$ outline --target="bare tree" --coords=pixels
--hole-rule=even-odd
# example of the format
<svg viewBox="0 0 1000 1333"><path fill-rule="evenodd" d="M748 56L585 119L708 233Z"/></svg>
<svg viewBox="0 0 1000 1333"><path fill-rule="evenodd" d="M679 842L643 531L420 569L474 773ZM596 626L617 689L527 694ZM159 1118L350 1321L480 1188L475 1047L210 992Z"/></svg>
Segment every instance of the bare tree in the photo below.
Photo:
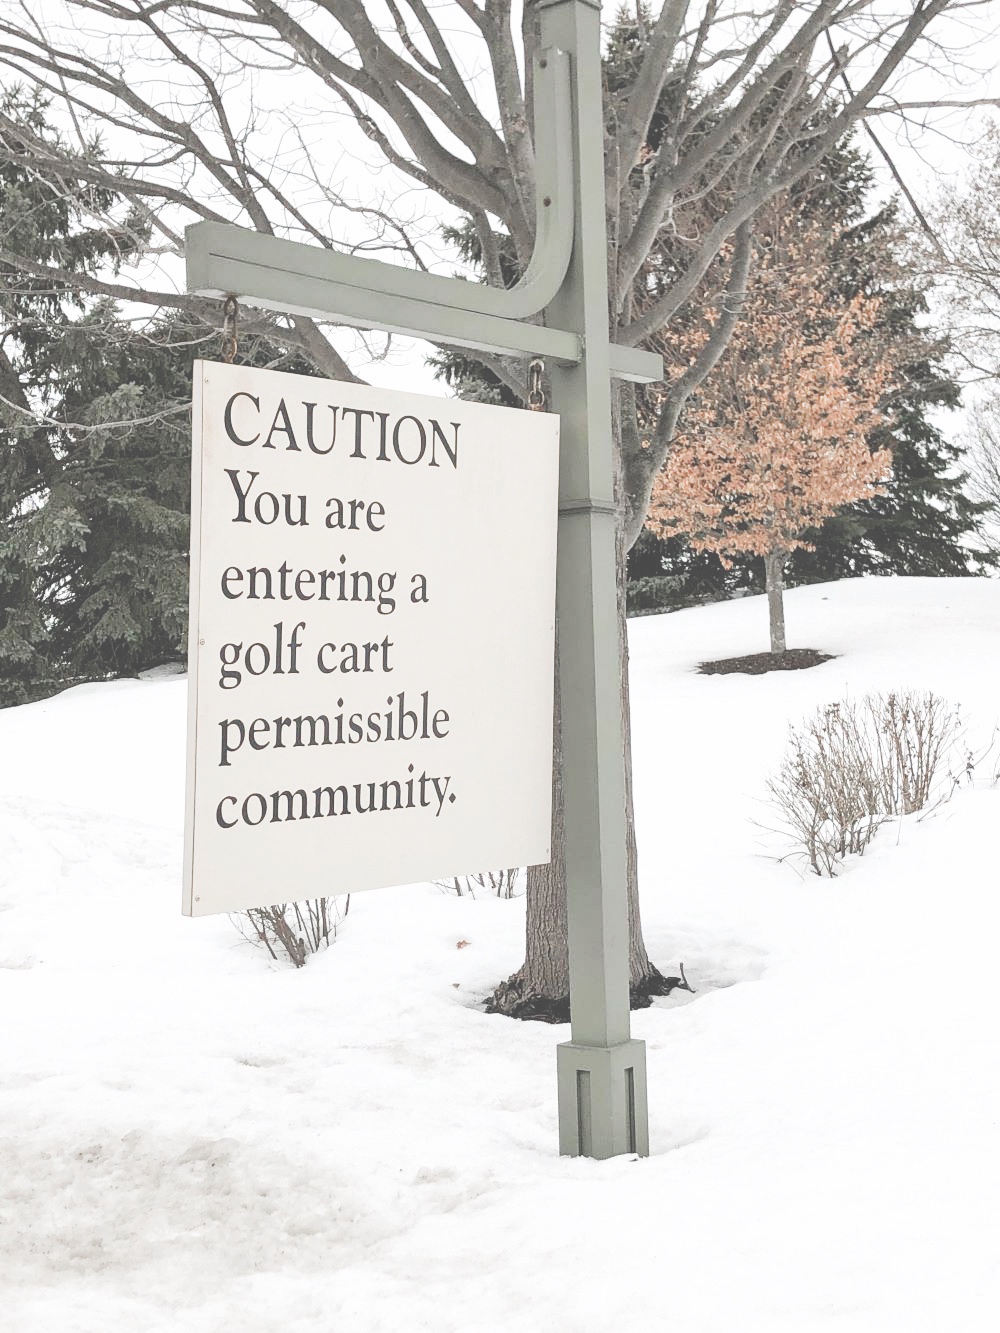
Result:
<svg viewBox="0 0 1000 1333"><path fill-rule="evenodd" d="M969 148L971 166L962 179L941 187L928 212L927 225L914 233L914 263L936 286L938 318L949 334L964 379L971 383L1000 380L1000 125L987 120Z"/></svg>
<svg viewBox="0 0 1000 1333"><path fill-rule="evenodd" d="M982 507L983 531L995 549L1000 535L1000 123L988 120L970 148L971 166L961 181L941 188L929 211L929 224L914 235L914 262L935 285L937 321L947 333L961 376L970 388L971 406L965 433L966 459L969 469L967 491Z"/></svg>
<svg viewBox="0 0 1000 1333"><path fill-rule="evenodd" d="M1000 393L995 389L972 407L967 439L969 470L968 488L974 499L983 506L983 525L995 548L1000 540Z"/></svg>
<svg viewBox="0 0 1000 1333"><path fill-rule="evenodd" d="M437 5L425 0L50 0L43 11L29 0L8 0L0 20L0 59L6 78L41 88L79 136L80 151L55 151L20 126L2 125L16 159L56 179L105 185L127 204L99 225L117 227L133 262L131 281L71 273L4 251L0 258L10 271L128 300L208 312L166 280L182 249L183 223L206 217L325 245L393 249L409 265L440 266L440 218L468 218L476 233L488 282L503 285L501 256L511 252L522 270L533 249L534 189L530 71L538 36L537 0L461 0ZM719 312L695 355L675 358L663 387L620 387L615 413L620 457L622 557L641 531L654 479L667 455L686 401L719 360L738 318L751 258L754 216L763 205L808 172L858 123L884 114L921 115L927 104L905 98L905 74L923 61L944 59L938 40L949 16L975 17L989 0L805 0L771 0L747 8L737 0L666 0L655 17L638 4L634 16L635 74L607 100L606 173L612 337L637 346L701 306ZM549 921L561 921L559 871L542 870L529 882L529 928L548 963L520 974L521 995L565 990L565 944L553 944ZM271 336L304 353L321 373L356 378L327 330L299 317L266 321ZM339 159L352 142L376 182L373 197L359 198ZM657 981L644 950L633 891L632 974L639 990ZM518 393L524 378L518 366L492 357L488 367ZM84 150L95 125L103 131L103 158ZM655 430L640 429L639 402L655 411ZM650 258L666 245L670 256L649 282ZM652 134L669 81L672 113ZM725 204L706 223L703 202L708 192Z"/></svg>

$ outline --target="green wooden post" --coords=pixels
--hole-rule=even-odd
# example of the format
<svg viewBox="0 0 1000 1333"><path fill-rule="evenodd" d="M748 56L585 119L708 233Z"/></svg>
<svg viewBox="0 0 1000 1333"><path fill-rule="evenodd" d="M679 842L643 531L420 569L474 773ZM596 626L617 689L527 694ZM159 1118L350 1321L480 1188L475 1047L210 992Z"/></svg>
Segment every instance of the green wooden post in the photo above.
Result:
<svg viewBox="0 0 1000 1333"><path fill-rule="evenodd" d="M609 363L607 261L599 0L541 0L543 47L555 46L571 54L574 70L575 245L563 286L545 310L548 323L580 334L584 353L578 363L551 369L552 407L561 417L560 498L557 579L557 614L559 629L572 1039L557 1050L561 1152L602 1158L626 1152L649 1152L644 1044L630 1039L624 749L618 642L615 497Z"/></svg>

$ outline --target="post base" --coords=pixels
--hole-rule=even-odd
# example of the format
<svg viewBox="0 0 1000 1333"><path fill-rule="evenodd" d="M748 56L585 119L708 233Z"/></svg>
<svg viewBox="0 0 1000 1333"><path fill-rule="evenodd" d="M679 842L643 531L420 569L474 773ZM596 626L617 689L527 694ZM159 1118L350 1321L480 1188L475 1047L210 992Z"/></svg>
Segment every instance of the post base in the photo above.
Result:
<svg viewBox="0 0 1000 1333"><path fill-rule="evenodd" d="M557 1045L557 1064L560 1153L603 1159L621 1154L647 1156L649 1151L645 1046L643 1041L631 1040L612 1047L592 1047L569 1042Z"/></svg>

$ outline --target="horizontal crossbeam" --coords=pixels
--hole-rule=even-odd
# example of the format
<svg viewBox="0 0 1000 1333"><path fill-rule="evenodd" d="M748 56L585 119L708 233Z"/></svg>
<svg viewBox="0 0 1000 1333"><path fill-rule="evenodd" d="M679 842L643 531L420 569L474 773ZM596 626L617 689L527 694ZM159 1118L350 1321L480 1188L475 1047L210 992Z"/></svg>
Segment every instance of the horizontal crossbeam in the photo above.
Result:
<svg viewBox="0 0 1000 1333"><path fill-rule="evenodd" d="M462 280L440 278L369 259L363 259L225 224L201 222L187 228L185 236L188 290L204 296L222 297L231 294L256 307L333 322L422 338L455 346L513 356L538 356L563 364L576 364L582 356L581 340L577 334L469 308L458 300L474 303L491 288ZM611 374L642 383L662 379L662 360L658 355L618 345L611 345ZM449 297L447 303L415 295L423 291L437 297L442 291ZM415 280L433 278L433 288Z"/></svg>
<svg viewBox="0 0 1000 1333"><path fill-rule="evenodd" d="M661 355L637 348L611 342L609 346L610 372L612 377L639 383L655 383L663 380L663 361Z"/></svg>

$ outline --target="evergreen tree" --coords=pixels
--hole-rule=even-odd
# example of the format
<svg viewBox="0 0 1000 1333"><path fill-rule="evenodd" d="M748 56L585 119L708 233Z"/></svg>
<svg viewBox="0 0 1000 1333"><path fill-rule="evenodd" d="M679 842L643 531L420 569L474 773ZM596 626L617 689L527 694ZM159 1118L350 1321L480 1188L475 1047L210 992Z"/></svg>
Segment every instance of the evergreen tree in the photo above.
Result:
<svg viewBox="0 0 1000 1333"><path fill-rule="evenodd" d="M871 449L890 448L893 456L893 473L880 495L848 507L809 536L815 550L795 552L789 563L789 581L802 583L860 574L967 575L995 562L978 539L979 517L984 508L966 493L962 446L948 438L929 417L936 411L959 407L961 388L947 369L948 342L921 326L929 312L925 294L914 282L901 251L897 206L894 202L866 217L865 212L874 181L869 159L849 144L829 157L823 182L815 182L805 201L814 214L821 211L837 239L834 261L842 292L849 297L861 291L882 301L884 330L904 350L900 383L892 399L892 424L879 427L868 438Z"/></svg>
<svg viewBox="0 0 1000 1333"><path fill-rule="evenodd" d="M815 550L795 552L789 563L788 581L802 583L863 574L952 576L972 574L997 562L979 539L979 521L984 508L966 493L962 445L948 439L930 416L935 410L957 408L961 390L944 365L948 345L920 331L917 320L928 313L924 295L909 284L894 251L895 208L890 208L849 232L844 238L845 272L853 269L864 286L882 297L885 317L899 343L913 348L903 365L902 381L893 398L893 424L876 429L869 438L871 449L890 448L894 469L881 494L846 508L809 536Z"/></svg>
<svg viewBox="0 0 1000 1333"><path fill-rule="evenodd" d="M23 702L77 681L127 674L184 655L187 624L192 362L196 356L216 356L220 334L177 314L133 326L107 298L83 300L77 292L0 266L0 308L5 322L0 354L0 705ZM78 224L82 204L111 214L116 200L86 198L86 186L68 188L38 172L0 159L0 249L28 254L72 272L115 266L123 260L122 232L88 230ZM306 372L311 368L259 338L244 341L241 359ZM3 108L47 135L44 104L9 94Z"/></svg>
<svg viewBox="0 0 1000 1333"><path fill-rule="evenodd" d="M53 415L61 393L55 384L63 370L63 337L85 310L79 294L0 264L0 311L4 323L0 352L0 702L14 702L30 697L51 682L50 635L54 619L67 594L65 562L55 557L56 548L65 553L81 542L82 520L61 477L68 439ZM105 208L111 197L82 184L64 188L41 174L11 163L0 138L0 246L75 273L115 258L114 240L80 224L84 210ZM44 102L15 90L2 97L3 112L39 133L46 133Z"/></svg>

